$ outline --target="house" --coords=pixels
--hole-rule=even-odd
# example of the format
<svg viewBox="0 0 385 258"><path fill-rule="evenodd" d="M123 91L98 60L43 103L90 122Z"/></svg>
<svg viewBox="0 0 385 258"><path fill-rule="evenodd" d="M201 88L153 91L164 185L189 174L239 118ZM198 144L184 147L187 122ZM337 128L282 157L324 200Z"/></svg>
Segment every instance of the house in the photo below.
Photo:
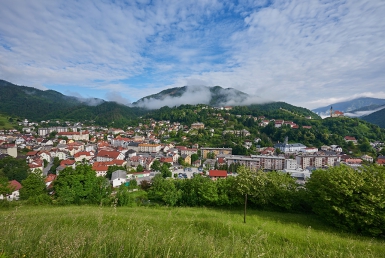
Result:
<svg viewBox="0 0 385 258"><path fill-rule="evenodd" d="M181 156L181 157L183 160L185 164L191 165L191 156L189 155L184 154L182 155Z"/></svg>
<svg viewBox="0 0 385 258"><path fill-rule="evenodd" d="M15 158L17 157L17 146L14 144L2 144L4 145L0 145L0 154L6 154Z"/></svg>
<svg viewBox="0 0 385 258"><path fill-rule="evenodd" d="M84 160L90 161L88 160L90 160L94 157L94 153L85 151L80 151L82 152L79 152L75 154L74 153L74 158L76 162L80 162Z"/></svg>
<svg viewBox="0 0 385 258"><path fill-rule="evenodd" d="M227 176L227 171L225 170L209 170L209 177L214 180L216 180L220 178L226 178Z"/></svg>
<svg viewBox="0 0 385 258"><path fill-rule="evenodd" d="M100 150L96 156L96 160L100 162L101 161L111 161L115 159L120 160L124 160L125 156L124 154L118 151L111 151L101 150L101 152Z"/></svg>
<svg viewBox="0 0 385 258"><path fill-rule="evenodd" d="M355 137L349 136L345 136L344 139L346 142L354 142L352 143L357 144L357 141Z"/></svg>
<svg viewBox="0 0 385 258"><path fill-rule="evenodd" d="M373 157L372 157L368 155L364 155L360 158L363 160L368 162L373 163Z"/></svg>
<svg viewBox="0 0 385 258"><path fill-rule="evenodd" d="M11 191L11 193L6 195L7 200L9 201L18 200L19 198L19 191L22 187L22 186L18 181L14 180L8 182L9 186L9 188ZM2 200L6 197L1 194L0 195L0 200Z"/></svg>
<svg viewBox="0 0 385 258"><path fill-rule="evenodd" d="M169 164L173 165L173 158L171 157L161 157L160 160L161 163L169 163Z"/></svg>
<svg viewBox="0 0 385 258"><path fill-rule="evenodd" d="M123 170L117 170L112 173L111 179L111 183L114 188L117 187L118 187L123 184L126 183L127 179L127 172Z"/></svg>
<svg viewBox="0 0 385 258"><path fill-rule="evenodd" d="M385 156L378 156L376 163L377 164L383 166L385 166Z"/></svg>
<svg viewBox="0 0 385 258"><path fill-rule="evenodd" d="M191 124L191 129L204 129L205 125L202 123L196 122L198 123L195 123Z"/></svg>

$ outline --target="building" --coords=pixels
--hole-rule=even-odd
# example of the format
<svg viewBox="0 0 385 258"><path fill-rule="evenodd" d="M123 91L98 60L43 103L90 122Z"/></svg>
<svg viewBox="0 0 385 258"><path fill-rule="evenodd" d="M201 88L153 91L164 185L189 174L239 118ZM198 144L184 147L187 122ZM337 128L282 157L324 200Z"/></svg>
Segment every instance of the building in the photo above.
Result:
<svg viewBox="0 0 385 258"><path fill-rule="evenodd" d="M225 170L209 170L209 176L212 180L216 180L220 178L226 178L227 176L227 171Z"/></svg>
<svg viewBox="0 0 385 258"><path fill-rule="evenodd" d="M285 143L278 143L274 145L275 150L276 149L279 149L281 152L286 153L292 153L304 151L306 148L306 146L300 143L295 143L291 144Z"/></svg>
<svg viewBox="0 0 385 258"><path fill-rule="evenodd" d="M249 156L235 155L228 155L230 156L226 156L226 160L228 167L232 164L236 164L243 165L248 168L252 170L260 170L258 169L267 170L283 170L285 167L285 158L281 156L273 156L253 155Z"/></svg>
<svg viewBox="0 0 385 258"><path fill-rule="evenodd" d="M330 117L339 117L344 116L344 113L340 111L336 110L334 111L332 107L330 109Z"/></svg>
<svg viewBox="0 0 385 258"><path fill-rule="evenodd" d="M298 168L304 169L308 167L322 168L323 167L330 167L335 166L336 163L341 161L340 157L336 155L319 155L311 154L307 155L303 154L305 155L298 155L296 158Z"/></svg>
<svg viewBox="0 0 385 258"><path fill-rule="evenodd" d="M198 123L195 123L191 124L191 129L204 129L205 125L202 123L196 122Z"/></svg>
<svg viewBox="0 0 385 258"><path fill-rule="evenodd" d="M111 176L111 183L114 188L126 183L127 181L127 172L123 170L116 170L118 171L114 171Z"/></svg>
<svg viewBox="0 0 385 258"><path fill-rule="evenodd" d="M4 145L0 145L0 154L6 154L15 158L17 157L17 148L15 144L2 144Z"/></svg>
<svg viewBox="0 0 385 258"><path fill-rule="evenodd" d="M215 156L212 158L216 158L219 155L231 155L232 153L232 148L201 148L201 154L203 159L207 159L207 155L210 153L211 153Z"/></svg>
<svg viewBox="0 0 385 258"><path fill-rule="evenodd" d="M161 145L159 144L149 144L143 143L138 145L138 152L143 152L156 153L160 151L161 149Z"/></svg>
<svg viewBox="0 0 385 258"><path fill-rule="evenodd" d="M107 161L111 161L116 159L119 160L124 160L125 156L123 153L116 151L111 151L101 150L96 156L96 161L100 162Z"/></svg>

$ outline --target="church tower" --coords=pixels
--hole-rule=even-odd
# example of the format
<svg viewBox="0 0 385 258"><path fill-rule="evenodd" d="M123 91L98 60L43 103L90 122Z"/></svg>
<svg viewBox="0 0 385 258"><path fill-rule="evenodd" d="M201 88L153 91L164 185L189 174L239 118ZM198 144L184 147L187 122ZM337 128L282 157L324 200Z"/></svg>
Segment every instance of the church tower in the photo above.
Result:
<svg viewBox="0 0 385 258"><path fill-rule="evenodd" d="M330 117L333 117L333 109L331 105L330 112Z"/></svg>

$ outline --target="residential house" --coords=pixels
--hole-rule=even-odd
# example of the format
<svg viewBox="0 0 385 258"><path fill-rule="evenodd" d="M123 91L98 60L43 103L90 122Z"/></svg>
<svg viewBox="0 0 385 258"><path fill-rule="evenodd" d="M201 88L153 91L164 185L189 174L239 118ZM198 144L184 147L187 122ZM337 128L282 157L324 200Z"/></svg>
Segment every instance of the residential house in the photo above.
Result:
<svg viewBox="0 0 385 258"><path fill-rule="evenodd" d="M209 170L209 176L212 180L216 180L220 178L226 178L227 176L227 171L225 170Z"/></svg>
<svg viewBox="0 0 385 258"><path fill-rule="evenodd" d="M355 137L349 136L345 136L344 139L346 142L354 142L352 143L357 144L357 141Z"/></svg>
<svg viewBox="0 0 385 258"><path fill-rule="evenodd" d="M80 162L84 160L89 161L94 158L94 153L92 152L83 151L79 152L78 151L75 155L74 153L74 158L76 162Z"/></svg>
<svg viewBox="0 0 385 258"><path fill-rule="evenodd" d="M197 122L192 124L191 125L191 129L204 129L205 125L202 123Z"/></svg>
<svg viewBox="0 0 385 258"><path fill-rule="evenodd" d="M383 166L385 166L385 156L378 156L376 163L377 164Z"/></svg>
<svg viewBox="0 0 385 258"><path fill-rule="evenodd" d="M96 156L96 161L111 161L115 159L120 160L124 160L125 156L124 154L118 151L109 151L101 150Z"/></svg>
<svg viewBox="0 0 385 258"><path fill-rule="evenodd" d="M18 181L14 180L8 182L11 193L6 195L7 196L3 196L3 194L0 194L0 200L2 200L6 198L9 201L18 200L19 198L19 191L22 187L22 186Z"/></svg>
<svg viewBox="0 0 385 258"><path fill-rule="evenodd" d="M127 172L123 170L116 170L118 171L114 171L111 176L111 181L112 185L114 188L126 183L127 181Z"/></svg>
<svg viewBox="0 0 385 258"><path fill-rule="evenodd" d="M17 146L14 144L4 144L0 145L0 154L6 154L15 158L17 157Z"/></svg>

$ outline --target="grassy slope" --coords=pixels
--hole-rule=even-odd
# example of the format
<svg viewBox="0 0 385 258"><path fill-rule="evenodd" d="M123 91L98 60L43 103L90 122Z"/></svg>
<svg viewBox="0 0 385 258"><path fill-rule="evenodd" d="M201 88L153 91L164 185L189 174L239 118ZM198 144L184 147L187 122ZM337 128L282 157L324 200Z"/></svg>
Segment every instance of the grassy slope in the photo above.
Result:
<svg viewBox="0 0 385 258"><path fill-rule="evenodd" d="M10 117L3 114L0 114L0 130L6 129L4 130L14 129L16 127L16 123L10 123L8 119Z"/></svg>
<svg viewBox="0 0 385 258"><path fill-rule="evenodd" d="M0 257L46 257L236 257L381 257L385 252L385 242L338 232L321 224L312 216L255 211L249 211L247 224L243 223L242 211L217 210L202 208L148 208L144 207L130 208L104 208L84 206L80 207L30 207L24 206L14 210L0 210Z"/></svg>

